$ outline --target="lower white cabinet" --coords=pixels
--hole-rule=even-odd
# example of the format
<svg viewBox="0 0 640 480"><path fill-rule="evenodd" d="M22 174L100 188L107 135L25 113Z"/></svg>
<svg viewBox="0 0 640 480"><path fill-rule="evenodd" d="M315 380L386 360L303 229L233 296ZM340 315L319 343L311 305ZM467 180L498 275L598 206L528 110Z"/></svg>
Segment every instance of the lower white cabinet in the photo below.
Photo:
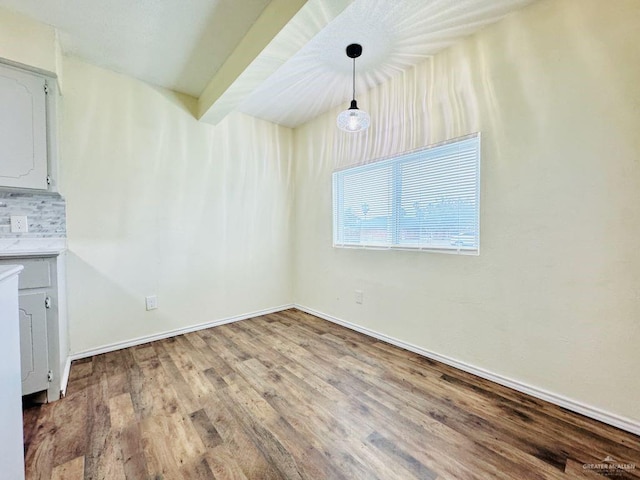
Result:
<svg viewBox="0 0 640 480"><path fill-rule="evenodd" d="M25 395L49 389L49 360L47 332L47 293L21 293L19 297L19 314L22 394Z"/></svg>
<svg viewBox="0 0 640 480"><path fill-rule="evenodd" d="M68 353L68 338L64 297L64 254L59 255L1 258L0 264L16 264L25 267L19 277L19 316L22 395L26 395L41 392L46 395L46 401L53 401L60 398L62 385L61 381L67 361Z"/></svg>

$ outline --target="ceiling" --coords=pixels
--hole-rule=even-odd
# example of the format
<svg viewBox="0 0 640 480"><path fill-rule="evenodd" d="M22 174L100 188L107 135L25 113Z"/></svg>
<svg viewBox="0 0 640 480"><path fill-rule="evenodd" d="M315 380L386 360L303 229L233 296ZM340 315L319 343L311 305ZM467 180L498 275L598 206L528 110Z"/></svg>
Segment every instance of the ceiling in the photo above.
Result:
<svg viewBox="0 0 640 480"><path fill-rule="evenodd" d="M419 63L462 38L503 17L510 12L531 3L533 0L356 0L250 94L239 106L239 111L289 127L299 126L331 108L341 104L348 108L352 92L352 61L345 53L345 47L353 42L363 45L363 53L356 61L356 95L388 80L393 76Z"/></svg>
<svg viewBox="0 0 640 480"><path fill-rule="evenodd" d="M77 56L93 64L136 77L149 83L198 97L207 84L262 12L270 0L0 0L0 5L58 28L61 47L64 53Z"/></svg>
<svg viewBox="0 0 640 480"><path fill-rule="evenodd" d="M347 106L351 96L351 60L345 54L345 46L353 42L363 44L363 54L356 62L357 75L356 96L420 62L464 37L535 0L188 0L0 0L0 5L58 28L62 52L151 83L200 98L200 117L214 124L231 111L236 110L286 126L295 127L340 104Z"/></svg>

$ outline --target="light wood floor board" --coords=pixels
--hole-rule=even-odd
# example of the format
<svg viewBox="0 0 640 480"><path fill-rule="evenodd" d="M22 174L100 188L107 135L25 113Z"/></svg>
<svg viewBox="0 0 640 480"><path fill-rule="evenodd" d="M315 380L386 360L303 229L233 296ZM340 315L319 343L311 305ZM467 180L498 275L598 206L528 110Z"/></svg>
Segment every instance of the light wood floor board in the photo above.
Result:
<svg viewBox="0 0 640 480"><path fill-rule="evenodd" d="M24 409L25 449L27 479L143 480L396 479L505 479L542 479L593 478L640 479L640 437L565 410L561 408L293 309L73 362L66 397L51 404ZM636 464L635 469L604 472L588 465L603 464L606 457L609 465Z"/></svg>

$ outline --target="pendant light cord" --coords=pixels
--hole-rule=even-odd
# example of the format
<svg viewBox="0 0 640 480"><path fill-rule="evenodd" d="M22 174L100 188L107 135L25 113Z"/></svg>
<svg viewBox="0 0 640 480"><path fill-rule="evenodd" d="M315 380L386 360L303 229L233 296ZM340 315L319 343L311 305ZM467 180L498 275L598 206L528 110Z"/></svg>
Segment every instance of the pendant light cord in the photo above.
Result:
<svg viewBox="0 0 640 480"><path fill-rule="evenodd" d="M352 83L353 87L352 96L352 100L355 100L355 56L353 59L353 81Z"/></svg>

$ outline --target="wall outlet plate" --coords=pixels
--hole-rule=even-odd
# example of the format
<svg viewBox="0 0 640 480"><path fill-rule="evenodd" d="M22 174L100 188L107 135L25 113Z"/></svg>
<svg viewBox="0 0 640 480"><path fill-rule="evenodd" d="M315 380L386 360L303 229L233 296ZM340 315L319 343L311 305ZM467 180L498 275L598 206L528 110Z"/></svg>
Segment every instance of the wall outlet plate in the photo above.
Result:
<svg viewBox="0 0 640 480"><path fill-rule="evenodd" d="M363 302L363 291L361 290L355 290L355 296L354 294L355 302L358 304L362 304Z"/></svg>
<svg viewBox="0 0 640 480"><path fill-rule="evenodd" d="M10 216L11 228L11 233L28 233L28 223L27 216Z"/></svg>
<svg viewBox="0 0 640 480"><path fill-rule="evenodd" d="M145 297L145 301L146 309L147 311L157 309L158 307L158 300L156 295L153 295Z"/></svg>

